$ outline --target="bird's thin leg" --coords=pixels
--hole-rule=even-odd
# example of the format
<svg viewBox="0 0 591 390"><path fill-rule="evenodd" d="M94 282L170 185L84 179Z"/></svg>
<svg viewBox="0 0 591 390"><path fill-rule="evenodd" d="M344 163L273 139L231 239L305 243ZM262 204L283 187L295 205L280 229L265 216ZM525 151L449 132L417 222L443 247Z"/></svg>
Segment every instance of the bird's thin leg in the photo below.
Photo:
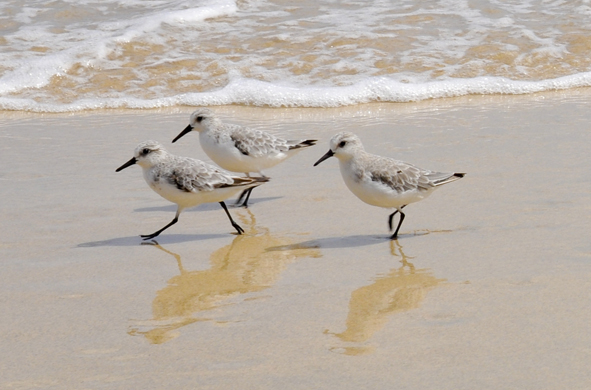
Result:
<svg viewBox="0 0 591 390"><path fill-rule="evenodd" d="M232 218L227 208L227 207L223 201L220 202L220 204L226 213L231 222L232 226L237 230L238 234L240 234L244 233L244 231Z"/></svg>
<svg viewBox="0 0 591 390"><path fill-rule="evenodd" d="M392 226L393 216L394 218L395 214L399 212L398 208L396 211L392 213L389 217L388 223L389 227L389 229L391 232L393 228ZM404 205L399 208L402 209L407 206L405 205Z"/></svg>
<svg viewBox="0 0 591 390"><path fill-rule="evenodd" d="M396 210L396 211L392 213L389 217L388 222L389 229L391 232L393 228L392 225L393 218L398 212L398 210Z"/></svg>
<svg viewBox="0 0 591 390"><path fill-rule="evenodd" d="M397 238L398 232L400 228L405 217L405 214L401 211L399 209L400 215L400 219L397 227L394 233L391 237L392 240Z"/></svg>
<svg viewBox="0 0 591 390"><path fill-rule="evenodd" d="M240 206L241 207L248 207L247 203L249 199L251 193L254 187L252 187L243 191L237 200L235 204L236 205L238 206L239 205L241 201L245 196L246 194L246 198L244 201Z"/></svg>
<svg viewBox="0 0 591 390"><path fill-rule="evenodd" d="M237 200L235 204L236 206L248 208L248 201L250 197L251 193L254 188L254 186L243 191ZM266 178L268 177L261 172L258 172L262 178ZM241 205L240 203L245 196L247 197ZM251 177L249 173L245 173L247 177Z"/></svg>
<svg viewBox="0 0 591 390"><path fill-rule="evenodd" d="M178 218L182 209L179 207L173 220L168 224L159 230L151 234L147 235L140 235L140 237L144 240L152 239L152 238L156 237L168 228L178 222Z"/></svg>
<svg viewBox="0 0 591 390"><path fill-rule="evenodd" d="M235 205L238 206L238 205L242 200L246 194L249 190L251 188L247 189L246 189L242 191L238 199L236 200Z"/></svg>
<svg viewBox="0 0 591 390"><path fill-rule="evenodd" d="M247 203L250 197L251 193L254 188L255 187L248 188L246 198L241 206L246 208L248 207Z"/></svg>

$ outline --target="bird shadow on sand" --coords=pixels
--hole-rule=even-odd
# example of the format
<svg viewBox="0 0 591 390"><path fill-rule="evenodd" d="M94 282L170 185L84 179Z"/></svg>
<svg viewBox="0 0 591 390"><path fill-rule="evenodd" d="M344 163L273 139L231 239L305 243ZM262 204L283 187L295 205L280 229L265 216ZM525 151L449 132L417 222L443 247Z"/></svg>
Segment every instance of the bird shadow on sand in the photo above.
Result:
<svg viewBox="0 0 591 390"><path fill-rule="evenodd" d="M221 210L221 206L217 203L205 203L198 206L191 208L187 208L182 212L195 212L206 211ZM162 206L148 207L138 208L133 211L138 212L144 212L165 211L169 211L173 213L177 210L177 205L168 205L166 206ZM248 205L249 207L256 204L275 200L283 197L265 197L263 198L250 198ZM226 201L228 208L240 208L232 201Z"/></svg>
<svg viewBox="0 0 591 390"><path fill-rule="evenodd" d="M114 247L135 246L151 242L151 240L144 241L140 236L129 236L127 237L121 237L99 241L88 242L79 244L76 246L80 248L101 247L110 246ZM170 244L188 242L194 242L236 235L233 232L228 234L171 234L158 237L159 241L166 244Z"/></svg>
<svg viewBox="0 0 591 390"><path fill-rule="evenodd" d="M305 241L289 245L266 248L266 251L280 251L301 249L320 248L330 249L339 248L350 248L374 245L390 242L390 236L362 235L350 235L352 236L329 237ZM413 232L415 233L399 234L397 240L414 238L429 234L429 232Z"/></svg>

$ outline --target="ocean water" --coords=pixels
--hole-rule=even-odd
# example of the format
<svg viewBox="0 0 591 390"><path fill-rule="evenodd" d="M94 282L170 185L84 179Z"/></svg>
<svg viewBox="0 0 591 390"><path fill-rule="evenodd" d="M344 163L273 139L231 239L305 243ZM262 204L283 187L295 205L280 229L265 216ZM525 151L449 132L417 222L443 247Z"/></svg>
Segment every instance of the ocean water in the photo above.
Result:
<svg viewBox="0 0 591 390"><path fill-rule="evenodd" d="M524 94L550 90L591 86L591 1L535 0L422 0L372 1L196 0L3 0L0 5L0 109L45 112L60 112L104 108L152 108L179 105L216 105L237 104L278 107L333 107L371 102L404 102L472 94Z"/></svg>

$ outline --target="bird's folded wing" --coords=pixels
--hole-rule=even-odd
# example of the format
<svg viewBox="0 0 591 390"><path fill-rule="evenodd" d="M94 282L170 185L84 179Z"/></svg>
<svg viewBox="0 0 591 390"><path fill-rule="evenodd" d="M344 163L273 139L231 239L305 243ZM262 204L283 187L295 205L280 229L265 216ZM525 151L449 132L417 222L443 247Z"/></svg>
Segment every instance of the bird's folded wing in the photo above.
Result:
<svg viewBox="0 0 591 390"><path fill-rule="evenodd" d="M239 127L241 128L234 128L230 136L236 147L243 155L247 155L253 157L257 157L287 151L289 148L286 141L275 137L270 134L257 130Z"/></svg>
<svg viewBox="0 0 591 390"><path fill-rule="evenodd" d="M434 185L426 174L430 172L423 170L411 164L383 157L374 161L368 168L368 172L372 180L387 186L400 193L415 190L427 190L433 187Z"/></svg>
<svg viewBox="0 0 591 390"><path fill-rule="evenodd" d="M234 181L231 174L204 162L188 158L179 158L174 169L166 174L167 180L181 190L188 192L211 191L222 186L232 184Z"/></svg>

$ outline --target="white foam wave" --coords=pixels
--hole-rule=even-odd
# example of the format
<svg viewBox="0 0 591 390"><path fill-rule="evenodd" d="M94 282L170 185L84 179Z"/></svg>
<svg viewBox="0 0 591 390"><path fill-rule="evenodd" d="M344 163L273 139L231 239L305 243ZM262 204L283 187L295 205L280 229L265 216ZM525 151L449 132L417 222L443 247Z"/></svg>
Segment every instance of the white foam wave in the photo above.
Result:
<svg viewBox="0 0 591 390"><path fill-rule="evenodd" d="M156 99L120 98L83 99L69 104L58 104L40 103L30 99L0 97L0 109L39 112L73 112L87 110L115 108L148 109L185 105L194 106L208 106L237 104L246 105L276 107L311 107L326 108L374 102L414 102L423 100L470 95L515 94L529 94L539 92L591 86L591 72L587 72L543 81L519 81L497 77L480 77L469 79L453 79L416 84L404 83L384 77L374 77L350 86L338 87L290 87L247 78L235 78L224 88L211 92L191 93Z"/></svg>
<svg viewBox="0 0 591 390"><path fill-rule="evenodd" d="M190 23L199 22L209 18L213 18L232 14L238 11L235 1L221 1L214 5L210 5L193 8L174 11L170 11L144 17L134 21L126 28L124 33L114 39L117 42L128 42L139 36L151 31L155 30L165 24L177 26L186 23Z"/></svg>
<svg viewBox="0 0 591 390"><path fill-rule="evenodd" d="M29 52L24 56L19 54L22 49L13 53L12 56L6 55L0 58L0 67L8 69L0 78L0 95L9 94L32 88L41 88L47 86L55 76L62 76L78 62L86 66L96 63L98 59L103 60L114 51L117 43L127 42L158 29L164 25L181 26L187 23L201 22L207 19L237 13L237 8L235 0L218 0L192 8L184 8L179 10L163 11L156 9L149 10L147 15L129 19L117 19L112 22L102 21L93 26L91 22L82 30L74 28L69 32L52 33L45 23L34 26L23 26L8 37L11 41L28 42L27 50L34 46L53 47L55 51L43 55ZM21 20L27 22L36 11L24 12Z"/></svg>

